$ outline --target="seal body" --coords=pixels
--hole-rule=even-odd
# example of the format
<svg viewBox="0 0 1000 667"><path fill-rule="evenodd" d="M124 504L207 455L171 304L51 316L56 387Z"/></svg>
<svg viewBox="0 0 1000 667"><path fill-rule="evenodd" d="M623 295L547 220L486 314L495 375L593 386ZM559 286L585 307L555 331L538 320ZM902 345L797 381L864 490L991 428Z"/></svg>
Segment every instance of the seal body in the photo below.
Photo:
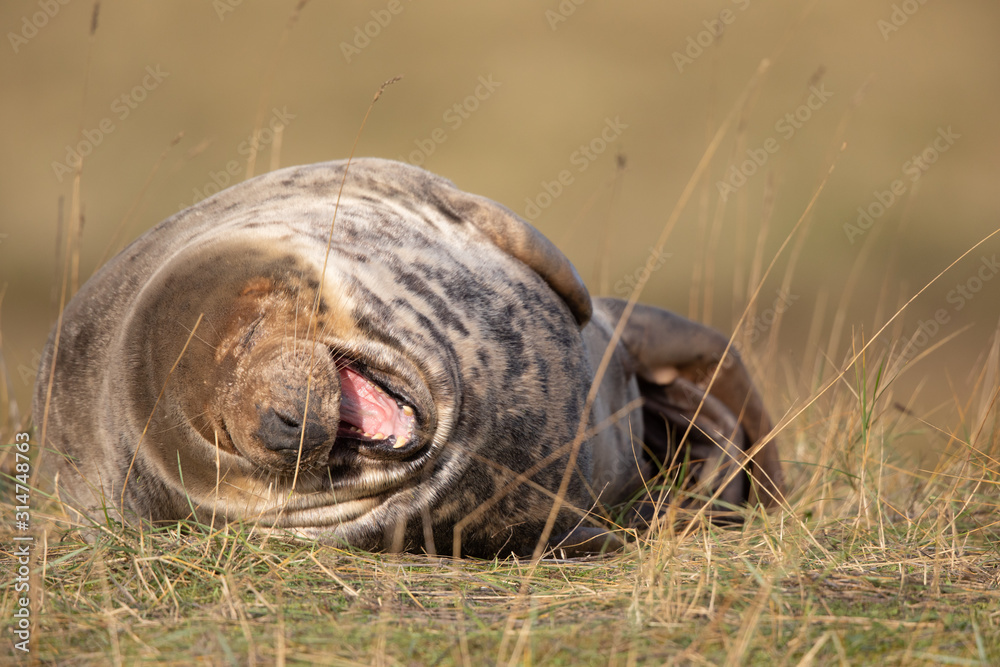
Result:
<svg viewBox="0 0 1000 667"><path fill-rule="evenodd" d="M634 500L669 469L678 485L722 505L774 501L782 487L774 442L761 443L771 426L745 369L723 335L662 310L590 297L569 261L529 224L493 201L461 192L448 181L417 168L386 160L362 159L283 169L239 184L169 218L136 240L95 274L69 303L45 350L36 388L33 416L47 446L57 451L58 492L66 505L93 519L246 521L368 549L416 550L483 556L532 553L543 534L587 536L602 508ZM613 332L627 313L620 337Z"/></svg>

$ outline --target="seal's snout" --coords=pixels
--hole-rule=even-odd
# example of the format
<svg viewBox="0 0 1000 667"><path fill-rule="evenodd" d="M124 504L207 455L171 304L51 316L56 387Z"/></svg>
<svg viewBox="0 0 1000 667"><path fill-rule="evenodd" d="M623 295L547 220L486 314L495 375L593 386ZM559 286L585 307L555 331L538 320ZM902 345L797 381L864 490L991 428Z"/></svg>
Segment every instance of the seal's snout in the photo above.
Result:
<svg viewBox="0 0 1000 667"><path fill-rule="evenodd" d="M315 415L314 411L310 410L304 429L301 416L292 416L285 411L279 411L274 408L270 408L262 413L257 434L267 449L277 452L288 451L297 452L301 446L303 452L309 452L324 445L330 438L330 432L318 421L319 417ZM298 414L304 413L305 409L299 409Z"/></svg>
<svg viewBox="0 0 1000 667"><path fill-rule="evenodd" d="M341 387L339 374L327 347L319 343L278 338L257 342L241 361L230 389L229 409L224 420L235 447L241 454L265 469L288 472L298 466L313 468L325 463L335 440L340 422Z"/></svg>

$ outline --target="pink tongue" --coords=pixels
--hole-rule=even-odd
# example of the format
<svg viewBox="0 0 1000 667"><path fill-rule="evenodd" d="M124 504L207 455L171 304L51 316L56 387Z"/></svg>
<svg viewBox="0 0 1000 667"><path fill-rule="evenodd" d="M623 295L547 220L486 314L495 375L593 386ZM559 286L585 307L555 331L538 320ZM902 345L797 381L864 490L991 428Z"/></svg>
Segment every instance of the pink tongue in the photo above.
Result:
<svg viewBox="0 0 1000 667"><path fill-rule="evenodd" d="M404 414L393 398L386 394L364 377L349 368L341 368L340 375L342 396L340 410L340 419L344 426L350 425L356 427L369 437L373 437L379 434L387 438L394 435L398 440L411 435L413 428L413 416Z"/></svg>

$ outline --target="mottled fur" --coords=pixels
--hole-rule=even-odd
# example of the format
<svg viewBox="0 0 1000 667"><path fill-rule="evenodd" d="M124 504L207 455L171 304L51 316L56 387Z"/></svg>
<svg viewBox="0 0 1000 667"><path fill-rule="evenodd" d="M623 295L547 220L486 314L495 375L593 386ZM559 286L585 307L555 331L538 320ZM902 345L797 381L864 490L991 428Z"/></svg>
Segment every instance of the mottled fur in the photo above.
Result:
<svg viewBox="0 0 1000 667"><path fill-rule="evenodd" d="M326 257L344 161L284 169L230 188L164 221L126 248L87 283L65 309L46 427L47 444L62 454L58 467L61 498L87 515L162 520L247 520L362 547L450 552L454 543L471 556L532 552L566 469L570 447L582 419L593 432L582 444L554 530L556 537L571 531L595 506L629 501L676 451L677 430L699 409L704 385L727 342L722 335L664 311L638 305L616 347L592 412L584 415L586 395L625 303L590 297L569 261L529 225L495 202L457 191L450 182L412 166L366 158L351 163ZM679 455L694 460L692 481L727 502L770 501L781 491L781 475L773 442L765 443L751 462L744 455L771 427L736 352L731 352L698 422L709 436L695 432ZM349 447L334 442L340 394L336 365L347 360L417 412L417 439L397 450L382 442ZM280 415L301 410L309 402L302 448L283 446ZM53 354L53 331L36 388L35 419L41 428ZM727 456L746 466L749 475L726 466ZM720 462L731 480L709 469Z"/></svg>

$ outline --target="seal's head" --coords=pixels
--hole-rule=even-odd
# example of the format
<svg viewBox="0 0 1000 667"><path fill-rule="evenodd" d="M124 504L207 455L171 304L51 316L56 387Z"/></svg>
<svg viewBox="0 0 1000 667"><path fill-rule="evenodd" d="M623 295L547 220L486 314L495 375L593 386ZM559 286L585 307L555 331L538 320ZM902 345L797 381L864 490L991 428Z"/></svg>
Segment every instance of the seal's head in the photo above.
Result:
<svg viewBox="0 0 1000 667"><path fill-rule="evenodd" d="M343 446L360 447L369 452L402 449L416 438L414 409L388 393L375 381L368 378L325 344L277 337L267 340L255 341L251 330L249 340L237 350L235 363L227 364L216 385L217 399L210 403L210 422L221 447L228 447L272 473L314 469L326 465L337 454L331 451L336 441Z"/></svg>
<svg viewBox="0 0 1000 667"><path fill-rule="evenodd" d="M151 340L161 354L151 370L154 382L143 382L125 402L133 400L136 418L150 410L164 423L181 419L200 433L200 439L251 478L282 486L301 478L303 488L315 487L317 477L329 477L331 464L353 469L368 462L411 456L420 443L414 393L389 388L394 384L371 365L376 361L359 347L354 317L339 304L336 285L326 299L319 294L316 281L302 280L298 260L249 249L244 253L243 270L230 271L225 264L201 257L194 266L185 261L165 279L188 294L177 282L210 279L211 287L190 285L191 299L168 308L151 306L143 321L148 334L131 336L130 343L142 356L149 356ZM161 458L165 466L178 455L177 439L152 436L146 444L146 455ZM181 341L180 335L162 336L164 332L195 316L195 308L202 322L176 354L176 366L168 368L169 354ZM150 387L163 386L163 395L150 408ZM205 447L187 440L184 452ZM216 495L234 495L232 484ZM189 480L198 481L198 470L186 474Z"/></svg>
<svg viewBox="0 0 1000 667"><path fill-rule="evenodd" d="M279 282L255 277L241 287L215 331L203 334L186 361L182 359L182 373L191 378L201 375L178 396L204 437L224 450L245 458L271 476L325 468L331 458L335 441L365 443L376 447L403 448L415 437L414 409L389 394L334 347L317 340L308 322L315 317L306 309L295 308L302 295L278 288ZM321 338L331 338L331 331L322 331ZM205 337L219 338L206 346Z"/></svg>

